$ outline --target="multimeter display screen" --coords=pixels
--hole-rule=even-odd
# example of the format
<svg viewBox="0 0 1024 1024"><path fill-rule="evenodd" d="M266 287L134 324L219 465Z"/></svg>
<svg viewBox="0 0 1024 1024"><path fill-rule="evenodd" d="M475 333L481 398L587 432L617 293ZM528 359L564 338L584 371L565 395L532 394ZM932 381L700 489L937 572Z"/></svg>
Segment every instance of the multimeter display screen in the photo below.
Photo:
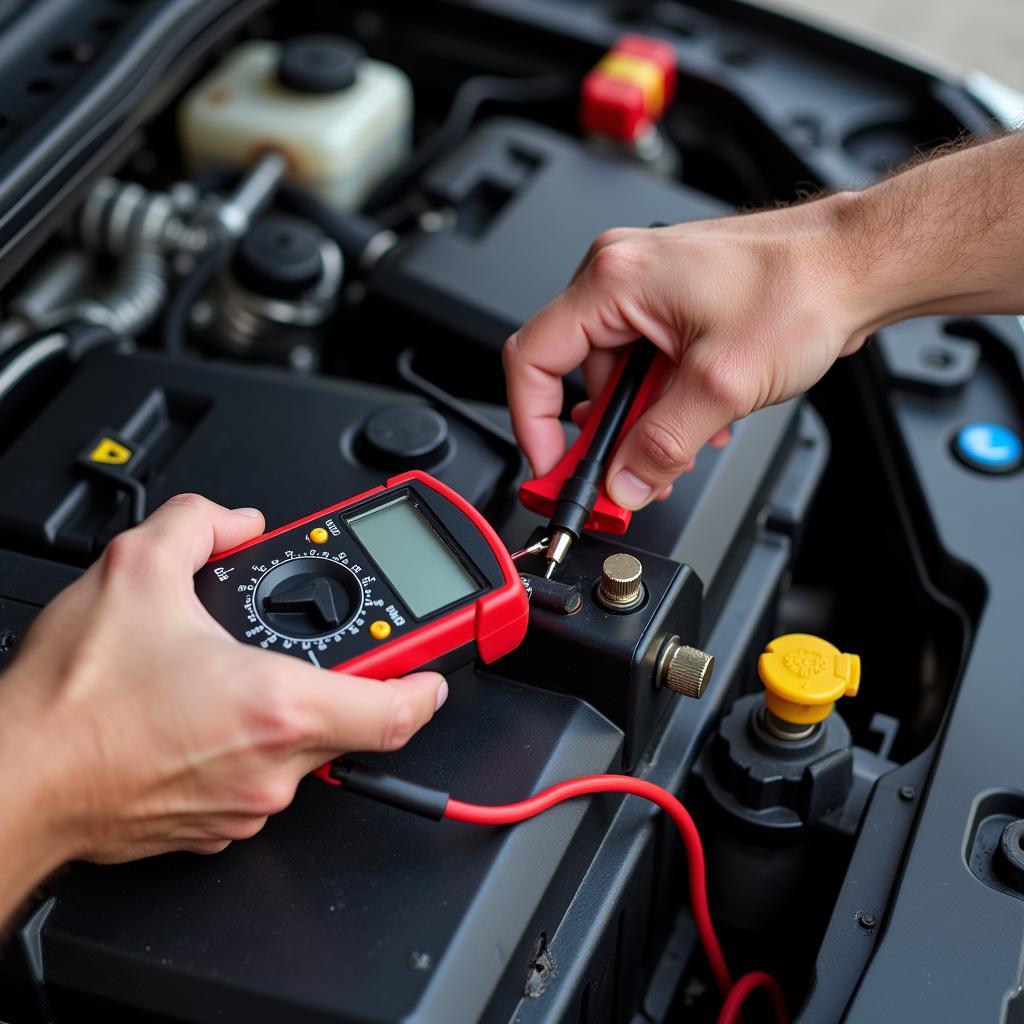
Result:
<svg viewBox="0 0 1024 1024"><path fill-rule="evenodd" d="M416 617L421 618L456 601L474 594L481 588L406 495L387 504L349 519L348 524L357 538L387 577L401 598Z"/></svg>

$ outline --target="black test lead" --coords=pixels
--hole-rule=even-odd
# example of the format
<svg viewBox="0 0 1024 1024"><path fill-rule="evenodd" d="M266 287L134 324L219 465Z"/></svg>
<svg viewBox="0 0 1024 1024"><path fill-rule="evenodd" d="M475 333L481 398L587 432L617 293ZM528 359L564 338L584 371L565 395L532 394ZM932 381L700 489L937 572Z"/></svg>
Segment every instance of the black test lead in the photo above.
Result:
<svg viewBox="0 0 1024 1024"><path fill-rule="evenodd" d="M579 459L572 474L566 478L559 491L557 501L549 522L549 542L546 554L545 578L550 579L567 554L573 543L578 540L593 510L601 490L601 482L623 426L651 366L657 349L650 343L642 339L634 345L585 454Z"/></svg>

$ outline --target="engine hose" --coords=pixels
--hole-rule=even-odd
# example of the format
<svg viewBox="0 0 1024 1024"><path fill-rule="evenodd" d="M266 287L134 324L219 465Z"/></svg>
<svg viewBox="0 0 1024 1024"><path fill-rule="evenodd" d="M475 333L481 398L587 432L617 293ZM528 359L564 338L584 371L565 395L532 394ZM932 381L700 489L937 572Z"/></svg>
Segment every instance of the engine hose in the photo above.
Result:
<svg viewBox="0 0 1024 1024"><path fill-rule="evenodd" d="M163 316L161 334L161 344L163 351L169 355L181 357L185 353L188 334L189 317L193 306L211 281L219 266L225 250L225 243L219 239L212 242L205 252L198 258L192 269L179 284L172 295Z"/></svg>

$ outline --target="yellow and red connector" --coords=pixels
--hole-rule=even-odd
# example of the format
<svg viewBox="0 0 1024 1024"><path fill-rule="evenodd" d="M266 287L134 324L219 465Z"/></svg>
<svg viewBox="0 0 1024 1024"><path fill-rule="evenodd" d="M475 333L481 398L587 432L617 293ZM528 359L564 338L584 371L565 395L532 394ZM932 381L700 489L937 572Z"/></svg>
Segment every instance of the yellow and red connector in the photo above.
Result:
<svg viewBox="0 0 1024 1024"><path fill-rule="evenodd" d="M676 54L672 44L653 38L635 34L626 34L619 38L615 45L583 79L581 86L580 122L583 133L602 136L625 142L634 141L646 135L662 116L674 97L676 81Z"/></svg>

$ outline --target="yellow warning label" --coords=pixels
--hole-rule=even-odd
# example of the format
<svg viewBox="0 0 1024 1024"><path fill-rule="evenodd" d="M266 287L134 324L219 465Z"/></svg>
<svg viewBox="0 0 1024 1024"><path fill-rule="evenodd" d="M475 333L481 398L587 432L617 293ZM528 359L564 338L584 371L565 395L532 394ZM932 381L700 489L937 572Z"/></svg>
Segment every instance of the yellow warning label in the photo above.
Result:
<svg viewBox="0 0 1024 1024"><path fill-rule="evenodd" d="M105 436L96 446L89 455L90 462L112 465L125 465L131 458L133 453L130 449L111 438Z"/></svg>

